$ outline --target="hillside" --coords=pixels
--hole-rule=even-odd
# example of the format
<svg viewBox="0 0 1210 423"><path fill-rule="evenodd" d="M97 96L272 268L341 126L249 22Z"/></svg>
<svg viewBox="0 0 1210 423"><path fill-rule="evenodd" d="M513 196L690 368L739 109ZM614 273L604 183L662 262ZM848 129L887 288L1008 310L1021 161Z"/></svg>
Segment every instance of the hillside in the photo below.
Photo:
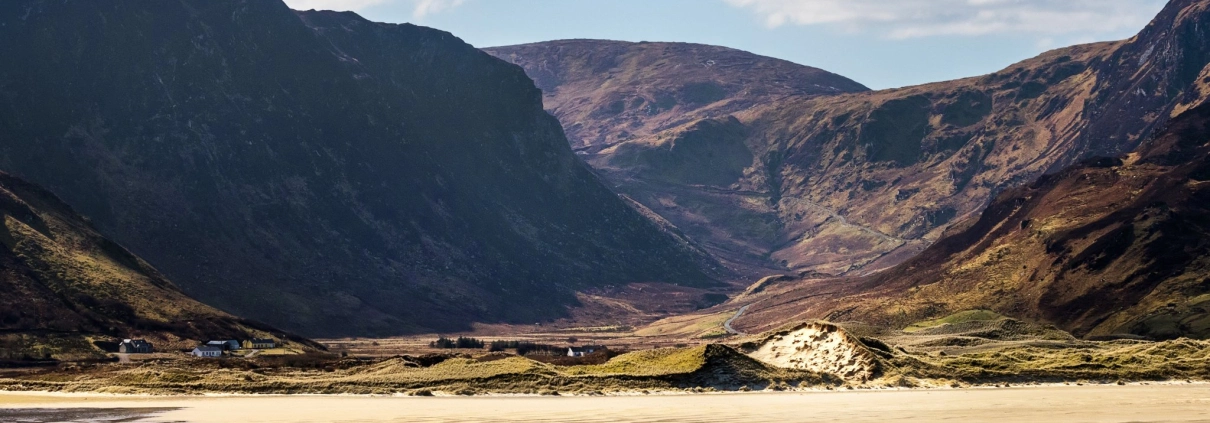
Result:
<svg viewBox="0 0 1210 423"><path fill-rule="evenodd" d="M0 357L0 361L32 359L52 359L67 360L99 357L123 338L146 338L161 350L191 348L199 342L225 338L244 339L267 336L282 340L293 339L310 349L314 344L257 324L247 322L200 303L187 296L152 267L119 245L97 233L91 224L52 194L18 178L0 172L0 293Z"/></svg>
<svg viewBox="0 0 1210 423"><path fill-rule="evenodd" d="M758 105L792 96L809 96L866 91L866 87L846 78L818 69L725 47L685 43L647 42L636 43L604 40L560 40L521 45L486 48L486 52L522 67L544 93L545 107L563 123L572 146L576 151L594 152L631 139L641 138L705 118L723 117Z"/></svg>
<svg viewBox="0 0 1210 423"><path fill-rule="evenodd" d="M94 221L98 230L149 261L190 295L227 311L310 335L345 336L464 330L474 322L533 323L566 315L579 290L640 282L705 287L718 283L700 269L712 263L673 233L644 218L610 190L572 153L557 121L542 110L541 93L520 69L477 50L448 33L416 26L372 23L350 13L292 11L278 0L157 1L127 0L104 2L21 0L0 4L0 129L0 167L49 189Z"/></svg>
<svg viewBox="0 0 1210 423"><path fill-rule="evenodd" d="M1093 156L1121 154L1132 150L1156 128L1206 94L1205 82L1197 82L1210 60L1207 0L1174 0L1137 36L1125 41L1083 45L1051 51L990 75L884 91L798 93L773 99L750 94L779 86L779 76L756 72L744 81L751 89L710 98L713 102L677 121L632 117L638 127L652 129L600 148L580 151L587 161L620 190L681 230L686 236L737 267L784 273L866 274L906 260L937 239L948 226L980 212L997 193ZM660 63L698 63L699 57L626 62L633 65L609 80L611 66L589 66L617 55L607 43L569 43L545 49L524 46L489 50L525 67L547 92L546 103L572 135L587 127L626 127L625 122L598 112L605 97L619 104L643 103L647 97L632 93L631 85L611 82L634 79L648 92L674 91L681 73ZM718 113L707 112L732 104L745 105ZM719 79L741 77L720 72Z"/></svg>
<svg viewBox="0 0 1210 423"><path fill-rule="evenodd" d="M783 321L810 316L899 327L968 310L982 309L1053 325L1082 337L1114 337L1126 334L1164 340L1179 337L1210 338L1210 104L1184 112L1155 137L1143 143L1137 151L1118 158L1093 159L999 195L981 216L959 225L919 256L875 276L849 279L787 281L752 298L755 303L735 325L748 328L772 327Z"/></svg>

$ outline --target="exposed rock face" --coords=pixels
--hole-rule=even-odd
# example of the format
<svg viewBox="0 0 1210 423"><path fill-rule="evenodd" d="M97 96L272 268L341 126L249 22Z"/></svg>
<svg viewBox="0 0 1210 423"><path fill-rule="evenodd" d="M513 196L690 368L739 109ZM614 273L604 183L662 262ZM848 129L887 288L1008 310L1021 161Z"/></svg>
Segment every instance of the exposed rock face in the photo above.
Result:
<svg viewBox="0 0 1210 423"><path fill-rule="evenodd" d="M671 63L698 63L705 48L686 52L595 42L560 42L489 50L525 67L547 93L546 106L562 119L569 133L586 133L572 145L605 145L581 150L588 161L622 191L682 230L687 236L732 263L783 273L787 271L864 274L907 260L939 237L947 226L979 213L997 193L1093 156L1122 154L1132 150L1170 118L1206 97L1204 68L1210 61L1210 2L1203 0L1174 0L1140 35L1121 42L1090 44L1055 50L987 76L876 92L801 92L773 98L756 95L781 86L779 75L752 71L743 75L748 91L725 91L708 107L678 109L683 119L671 123L660 116L598 114L604 98L621 105L647 102L644 92L672 91L687 78ZM716 157L668 160L662 152L671 140L712 138ZM591 128L626 128L627 137L602 141ZM724 132L698 122L725 122L731 113L742 127ZM734 133L743 133L746 151L732 147ZM695 163L696 172L685 179L685 163ZM716 81L741 77L719 71ZM753 160L740 171L735 168L746 156Z"/></svg>
<svg viewBox="0 0 1210 423"><path fill-rule="evenodd" d="M97 233L88 222L55 196L34 185L4 173L0 175L0 293L0 361L30 359L76 359L102 356L109 342L109 349L116 351L116 341L132 337L147 338L160 350L187 348L210 339L268 337L284 340L291 336L234 317L189 298L148 264L119 245ZM299 339L307 349L314 344Z"/></svg>
<svg viewBox="0 0 1210 423"><path fill-rule="evenodd" d="M290 11L280 0L90 1L21 0L0 4L0 149L0 167L50 188L95 222L99 229L155 264L190 294L229 311L313 335L386 335L419 331L464 329L476 321L532 322L562 315L578 289L633 282L662 282L701 286L715 283L700 270L701 255L627 206L572 153L557 121L542 110L541 93L521 70L477 50L445 32L414 26L371 23L349 13Z"/></svg>
<svg viewBox="0 0 1210 423"><path fill-rule="evenodd" d="M1082 337L1107 337L1128 334L1160 339L1181 337L1210 338L1210 105L1202 105L1175 118L1159 135L1143 143L1137 151L1118 158L1097 158L1000 194L980 217L952 228L948 234L917 257L877 275L862 278L804 281L782 285L788 288L767 291L737 324L748 329L771 326L787 319L818 317L847 321L855 320L898 327L964 310L989 309L1005 315L1051 324Z"/></svg>

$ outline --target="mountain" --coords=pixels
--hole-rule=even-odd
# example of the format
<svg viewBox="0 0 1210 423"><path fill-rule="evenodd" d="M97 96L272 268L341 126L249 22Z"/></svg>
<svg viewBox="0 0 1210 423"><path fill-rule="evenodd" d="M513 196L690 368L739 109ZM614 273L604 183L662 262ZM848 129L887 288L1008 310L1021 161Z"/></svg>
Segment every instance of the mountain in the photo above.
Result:
<svg viewBox="0 0 1210 423"><path fill-rule="evenodd" d="M1083 337L1107 337L1127 334L1162 339L1181 337L1210 338L1210 104L1202 103L1171 121L1165 130L1142 144L1137 151L1115 158L1095 158L999 195L979 217L952 227L948 234L917 257L877 275L854 279L787 281L766 288L738 325L773 327L781 322L811 316L840 321L855 320L898 327L967 310L989 309L1002 314L1048 323Z"/></svg>
<svg viewBox="0 0 1210 423"><path fill-rule="evenodd" d="M106 348L116 350L117 340L135 337L148 339L160 350L190 348L209 339L271 337L282 340L291 339L305 348L315 348L315 344L261 325L242 320L200 303L184 294L154 268L116 243L98 233L88 221L51 193L11 175L0 172L0 288L0 360L93 358L103 356Z"/></svg>
<svg viewBox="0 0 1210 423"><path fill-rule="evenodd" d="M611 191L573 154L557 121L542 110L541 93L521 69L489 56L445 32L416 26L372 23L350 13L292 11L279 0L88 1L19 0L0 4L0 143L0 168L50 189L94 222L99 231L155 265L191 296L227 311L313 336L383 335L468 329L473 322L533 322L565 316L580 290L641 282L706 287L719 283L700 269L711 262L670 230L651 222Z"/></svg>
<svg viewBox="0 0 1210 423"><path fill-rule="evenodd" d="M677 227L689 238L735 266L780 273L866 274L903 262L940 237L948 226L978 214L996 194L1088 158L1130 152L1166 121L1208 93L1204 82L1197 85L1210 60L1209 1L1174 0L1138 35L1128 40L1075 46L1051 51L987 76L881 91L847 90L791 93L775 98L752 95L781 86L778 74L740 72L748 91L719 91L710 104L694 110L723 110L719 113L693 112L685 119L667 122L628 115L617 121L601 105L649 103L648 96L614 80L636 80L645 92L676 92L682 79L679 68L664 63L699 63L704 59L689 51L679 58L632 60L611 80L609 57L630 57L603 43L554 44L544 49L526 46L488 50L525 67L547 92L546 107L562 118L569 134L586 131L578 145L598 139L591 127L627 127L628 118L650 131L633 131L627 139L580 151L587 161L620 191ZM742 78L719 71L717 79Z"/></svg>
<svg viewBox="0 0 1210 423"><path fill-rule="evenodd" d="M563 123L574 150L593 152L635 138L645 137L706 118L721 117L790 96L808 96L867 91L866 87L846 78L822 70L729 48L688 43L630 42L579 39L542 42L522 45L486 48L486 52L522 67L544 93L545 107Z"/></svg>

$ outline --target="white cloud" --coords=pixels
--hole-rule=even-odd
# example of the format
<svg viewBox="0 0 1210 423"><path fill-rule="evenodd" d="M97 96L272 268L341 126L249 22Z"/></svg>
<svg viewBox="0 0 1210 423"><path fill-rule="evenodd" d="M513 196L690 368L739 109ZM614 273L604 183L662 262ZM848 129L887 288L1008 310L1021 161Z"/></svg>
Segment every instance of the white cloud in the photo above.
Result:
<svg viewBox="0 0 1210 423"><path fill-rule="evenodd" d="M889 38L900 39L950 35L976 35L1010 33L1044 36L1105 33L1141 29L1163 6L1164 0L725 0L728 4L750 10L763 17L767 26L773 28L785 25L833 25L849 31L872 31Z"/></svg>
<svg viewBox="0 0 1210 423"><path fill-rule="evenodd" d="M410 3L412 8L412 18L418 20L431 15L455 8L463 4L466 0L284 0L289 7L298 10L307 10L312 9L346 11L360 11L369 7L390 3L394 4L403 3Z"/></svg>
<svg viewBox="0 0 1210 423"><path fill-rule="evenodd" d="M429 15L442 12L442 11L454 8L464 3L464 0L417 0L413 10L413 17L417 19L421 19Z"/></svg>

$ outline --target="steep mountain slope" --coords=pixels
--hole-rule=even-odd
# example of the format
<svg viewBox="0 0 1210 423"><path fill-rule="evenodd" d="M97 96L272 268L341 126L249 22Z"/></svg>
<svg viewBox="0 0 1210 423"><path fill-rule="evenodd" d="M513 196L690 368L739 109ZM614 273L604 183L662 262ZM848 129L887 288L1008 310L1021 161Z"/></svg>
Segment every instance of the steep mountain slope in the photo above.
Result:
<svg viewBox="0 0 1210 423"><path fill-rule="evenodd" d="M697 119L596 151L584 151L586 160L620 190L656 213L715 254L737 263L792 272L863 274L902 262L933 241L951 224L980 211L996 193L1092 156L1121 154L1137 147L1154 129L1206 92L1194 84L1210 59L1210 1L1174 0L1136 37L1120 42L1100 43L1055 50L987 76L891 90L815 96L793 95L731 112L732 116L693 116ZM568 130L613 120L592 118L596 98L614 95L627 102L629 89L600 82L601 91L588 94L558 85L548 92L547 105L561 116L586 116L583 120L563 121ZM591 55L563 53L513 59L539 80L545 68L559 68L560 57ZM628 71L639 75L661 75L661 68L654 66ZM564 66L576 72L598 72L591 66ZM767 80L754 79L751 84L777 85ZM564 76L554 82L588 78Z"/></svg>
<svg viewBox="0 0 1210 423"><path fill-rule="evenodd" d="M0 174L0 278L0 360L41 359L74 359L100 356L104 351L99 345L112 344L126 337L148 338L159 349L188 348L210 339L263 337L270 336L284 341L291 336L234 317L191 299L149 265L120 246L97 233L87 221L52 194L8 174ZM315 345L304 340L295 339L308 347Z"/></svg>
<svg viewBox="0 0 1210 423"><path fill-rule="evenodd" d="M1080 336L1108 336L1125 333L1155 338L1193 337L1210 339L1210 105L1201 105L1175 118L1166 130L1123 158L1096 158L999 195L980 217L958 226L921 255L877 275L858 279L785 282L779 288L767 289L736 325L775 326L776 322L810 316L846 321L857 320L899 327L965 310L988 309L1004 314L1049 323Z"/></svg>
<svg viewBox="0 0 1210 423"><path fill-rule="evenodd" d="M557 121L542 110L540 92L521 70L479 51L447 33L417 26L372 23L350 13L290 11L280 0L90 1L20 0L0 4L0 144L0 167L49 188L96 222L98 228L157 266L191 295L226 310L311 335L385 335L424 330L457 330L477 321L531 322L563 315L579 289L635 282L663 282L702 286L715 283L698 269L704 258L635 211L604 186L570 150Z"/></svg>
<svg viewBox="0 0 1210 423"><path fill-rule="evenodd" d="M487 48L483 51L523 67L544 93L546 108L563 122L570 142L577 151L594 152L626 140L645 137L701 119L720 117L793 95L822 95L866 91L866 87L846 78L818 69L723 47L684 43L644 42L637 43L602 40L560 40L521 45Z"/></svg>

